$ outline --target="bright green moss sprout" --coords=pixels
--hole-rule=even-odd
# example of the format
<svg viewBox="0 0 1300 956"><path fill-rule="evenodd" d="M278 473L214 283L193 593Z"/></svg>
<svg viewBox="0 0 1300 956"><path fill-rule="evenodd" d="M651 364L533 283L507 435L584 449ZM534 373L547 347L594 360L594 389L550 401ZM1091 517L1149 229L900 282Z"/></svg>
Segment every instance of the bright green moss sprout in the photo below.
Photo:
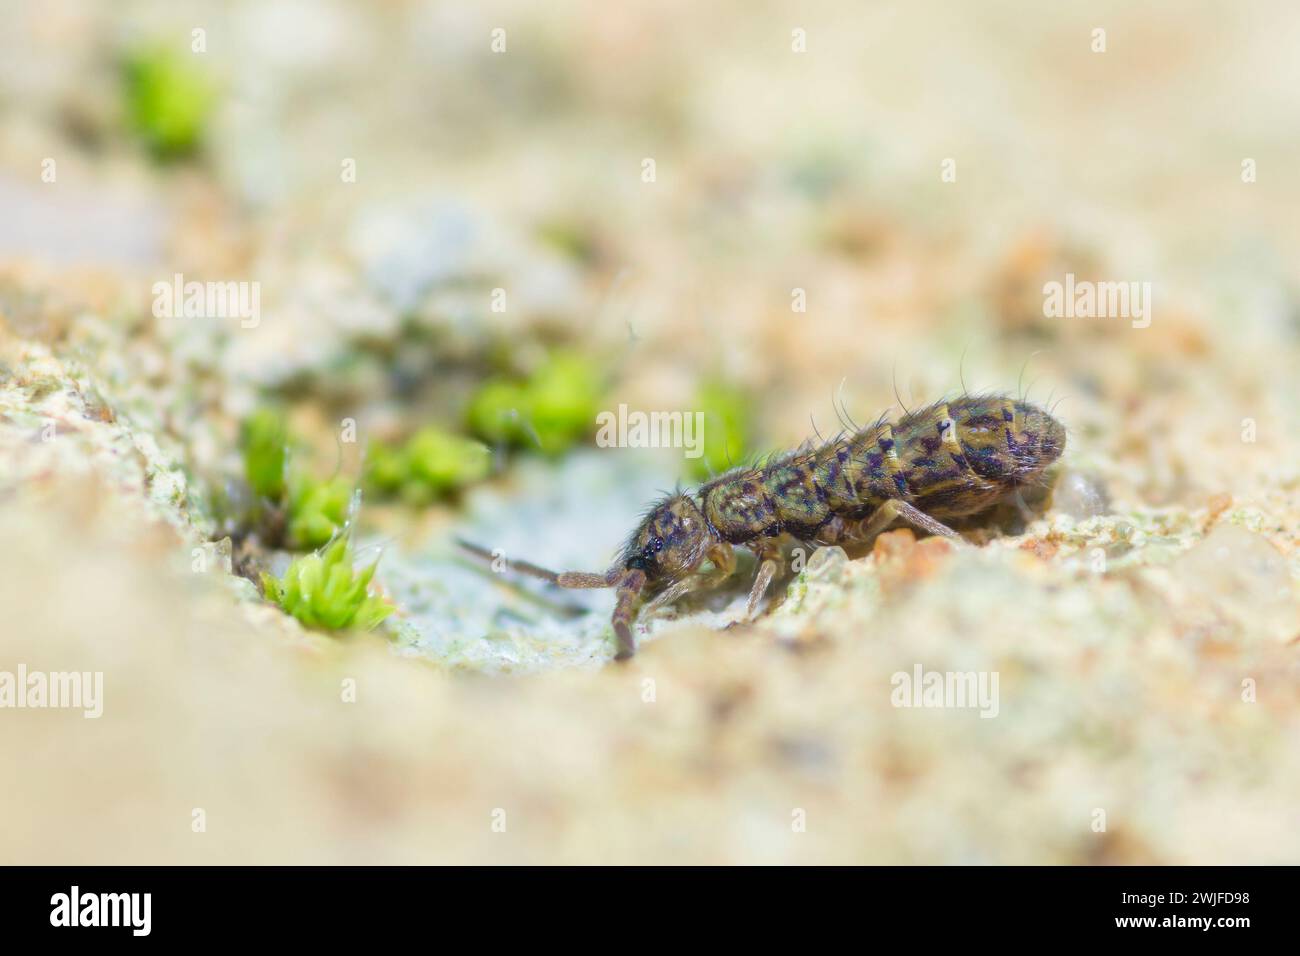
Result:
<svg viewBox="0 0 1300 956"><path fill-rule="evenodd" d="M703 383L696 394L695 408L704 412L704 451L700 457L687 460L691 476L699 480L707 479L711 474L719 474L742 463L752 440L752 419L750 413L750 398L738 388L717 381Z"/></svg>
<svg viewBox="0 0 1300 956"><path fill-rule="evenodd" d="M472 397L468 411L468 422L474 432L489 442L538 447L547 454L560 454L593 432L603 390L601 374L592 360L573 352L555 352L523 383L500 378L489 380Z"/></svg>
<svg viewBox="0 0 1300 956"><path fill-rule="evenodd" d="M398 448L379 443L372 445L369 452L368 476L371 486L382 493L398 495L410 505L423 505L485 478L491 471L491 451L482 443L447 432L435 426L426 426Z"/></svg>
<svg viewBox="0 0 1300 956"><path fill-rule="evenodd" d="M496 378L487 381L477 389L470 401L467 418L470 429L485 440L495 445L504 444L521 444L527 441L527 433L522 423L527 406L527 397L523 385L504 379Z"/></svg>
<svg viewBox="0 0 1300 956"><path fill-rule="evenodd" d="M247 483L261 502L268 502L277 509L283 509L285 544L296 549L312 549L326 544L346 522L354 492L352 484L343 477L317 479L288 465L289 430L283 411L267 406L256 411L245 421L241 430L241 442ZM254 520L260 520L264 508L259 504L255 510Z"/></svg>
<svg viewBox="0 0 1300 956"><path fill-rule="evenodd" d="M241 440L246 478L254 493L261 498L277 501L284 495L288 436L287 424L280 411L269 408L262 408L255 412L245 421L241 430Z"/></svg>
<svg viewBox="0 0 1300 956"><path fill-rule="evenodd" d="M310 549L319 547L329 541L345 523L354 492L352 484L342 477L320 480L299 473L290 478L287 506L287 539L290 546L296 549Z"/></svg>
<svg viewBox="0 0 1300 956"><path fill-rule="evenodd" d="M359 629L371 630L396 610L378 595L369 593L368 586L375 572L377 561L358 571L354 567L349 533L344 531L322 552L299 556L292 561L283 578L278 579L264 573L262 581L266 597L308 627L331 630Z"/></svg>
<svg viewBox="0 0 1300 956"><path fill-rule="evenodd" d="M157 157L168 159L191 153L197 149L216 98L214 87L197 63L197 55L162 46L155 46L139 50L128 58L124 71L126 107L130 125Z"/></svg>

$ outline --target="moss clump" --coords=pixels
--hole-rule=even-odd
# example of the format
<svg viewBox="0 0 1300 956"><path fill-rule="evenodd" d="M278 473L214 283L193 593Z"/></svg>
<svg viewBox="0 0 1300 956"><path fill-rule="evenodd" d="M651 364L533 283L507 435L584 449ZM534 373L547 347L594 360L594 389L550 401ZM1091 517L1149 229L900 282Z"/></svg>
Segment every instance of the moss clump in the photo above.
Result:
<svg viewBox="0 0 1300 956"><path fill-rule="evenodd" d="M327 630L371 630L396 610L378 595L369 593L368 588L376 569L377 561L358 571L354 567L349 533L345 532L323 551L295 558L281 580L263 573L262 583L267 598L307 626Z"/></svg>
<svg viewBox="0 0 1300 956"><path fill-rule="evenodd" d="M367 478L371 486L381 493L398 496L411 505L423 505L485 478L491 472L491 451L480 442L450 433L434 425L419 430L400 448L378 443L370 447Z"/></svg>
<svg viewBox="0 0 1300 956"><path fill-rule="evenodd" d="M703 383L696 394L695 407L704 412L704 450L701 457L687 460L691 477L701 480L740 464L751 447L753 432L750 397L734 386L716 380Z"/></svg>
<svg viewBox="0 0 1300 956"><path fill-rule="evenodd" d="M287 424L281 411L264 407L253 413L243 424L241 431L241 442L246 480L253 491L259 497L277 502L284 496L288 438Z"/></svg>
<svg viewBox="0 0 1300 956"><path fill-rule="evenodd" d="M602 388L597 368L590 360L573 353L560 353L553 356L534 373L527 385L528 407L532 424L546 453L559 453L592 433L599 410Z"/></svg>
<svg viewBox="0 0 1300 956"><path fill-rule="evenodd" d="M329 541L346 522L354 491L352 484L342 477L320 480L301 474L295 474L290 479L287 506L287 518L286 535L289 546L295 549L310 549L319 547Z"/></svg>
<svg viewBox="0 0 1300 956"><path fill-rule="evenodd" d="M544 244L554 249L566 257L587 264L595 263L600 255L600 244L594 232L587 224L574 220L555 220L543 224L538 231L538 239Z"/></svg>
<svg viewBox="0 0 1300 956"><path fill-rule="evenodd" d="M470 429L487 441L524 447L538 447L547 454L559 455L589 435L594 429L603 390L599 369L591 359L573 352L561 351L553 354L523 382L500 378L491 379L479 388L471 399L467 416Z"/></svg>
<svg viewBox="0 0 1300 956"><path fill-rule="evenodd" d="M301 550L316 548L328 542L346 522L354 493L353 483L342 477L319 479L289 464L290 435L286 418L282 410L271 406L255 411L241 426L241 441L246 482L258 500L244 520L263 527L271 541Z"/></svg>
<svg viewBox="0 0 1300 956"><path fill-rule="evenodd" d="M186 54L164 46L153 46L135 51L125 61L123 73L127 116L132 129L159 159L172 159L192 153L201 145L203 132L216 99L214 86L200 67L194 54Z"/></svg>
<svg viewBox="0 0 1300 956"><path fill-rule="evenodd" d="M468 424L473 433L493 444L523 444L528 440L527 432L523 425L527 403L526 391L523 385L506 379L494 378L487 381L476 390L470 401L467 416Z"/></svg>
<svg viewBox="0 0 1300 956"><path fill-rule="evenodd" d="M369 488L383 495L391 495L398 494L410 477L410 469L405 454L405 447L397 447L381 442L374 442L368 447L366 463L366 481Z"/></svg>

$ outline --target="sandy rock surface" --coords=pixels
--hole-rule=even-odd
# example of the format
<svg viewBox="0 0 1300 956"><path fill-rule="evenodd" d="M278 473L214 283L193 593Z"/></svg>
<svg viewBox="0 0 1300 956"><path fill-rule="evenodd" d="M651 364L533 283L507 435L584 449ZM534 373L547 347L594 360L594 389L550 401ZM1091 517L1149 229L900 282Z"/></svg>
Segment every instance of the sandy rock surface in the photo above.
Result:
<svg viewBox="0 0 1300 956"><path fill-rule="evenodd" d="M5 673L72 671L103 675L99 716L74 709L0 707L1 863L1295 863L1300 860L1300 328L1295 141L1294 10L1276 4L1276 23L1111 4L1105 56L1087 52L1092 15L1003 1L983 11L830 7L752 16L744 5L644 4L620 11L504 3L458 12L415 4L111 4L32 6L0 43L0 533L0 701ZM765 447L794 447L847 409L862 420L971 388L1048 399L1069 430L1068 451L1028 520L1012 508L967 529L960 546L896 528L862 551L807 550L752 624L741 619L751 562L730 586L645 622L634 661L613 665L609 592L563 594L484 569L455 551L457 534L550 567L602 570L649 501L681 478L681 457L582 446L561 457L524 453L461 497L419 508L367 500L356 528L360 546L383 554L375 583L399 610L376 633L335 637L308 630L263 599L215 502L239 468L239 422L267 396L294 401L294 424L328 468L359 472L360 452L335 440L341 419L370 435L462 417L465 396L506 347L524 368L557 343L590 351L608 374L611 404L688 409L697 380L718 374L745 387ZM209 28L220 99L198 158L159 166L123 133L115 63L143 37L187 37L197 16ZM260 282L258 324L155 315L152 287L177 273ZM1043 286L1066 275L1154 283L1152 319L1046 317ZM1190 51L1208 47L1252 68L1214 71ZM795 17L815 44L804 58L787 53ZM494 60L485 39L508 22L512 53ZM512 307L492 312L488 296L505 285ZM38 178L45 156L58 158L58 182ZM956 156L957 182L940 181L941 160ZM640 178L648 153L659 161L653 186Z"/></svg>

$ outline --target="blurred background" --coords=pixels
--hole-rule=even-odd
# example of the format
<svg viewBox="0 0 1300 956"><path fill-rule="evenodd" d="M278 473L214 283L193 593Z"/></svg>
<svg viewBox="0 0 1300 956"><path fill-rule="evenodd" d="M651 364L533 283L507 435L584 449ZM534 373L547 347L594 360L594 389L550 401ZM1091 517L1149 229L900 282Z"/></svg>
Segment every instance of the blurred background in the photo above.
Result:
<svg viewBox="0 0 1300 956"><path fill-rule="evenodd" d="M1287 3L1127 4L691 3L4 2L0 10L0 438L1 666L104 671L105 714L0 711L10 829L0 841L5 862L1296 862L1297 620L1299 264L1300 12ZM953 557L911 544L783 580L767 622L727 633L746 582L652 626L632 667L608 669L610 596L518 586L456 553L452 534L552 567L602 570L658 490L964 389L1004 391L1054 405L1071 442L1043 518L990 531L979 554ZM1000 720L891 708L888 675L916 664L1003 673ZM620 408L704 414L704 454L597 446L597 415ZM1048 315L1044 285L1079 280L1150 284L1149 319ZM367 604L289 587L332 542L348 546L326 562L376 569ZM160 308L174 280L256 288L256 314ZM1242 681L1268 688L1246 703Z"/></svg>

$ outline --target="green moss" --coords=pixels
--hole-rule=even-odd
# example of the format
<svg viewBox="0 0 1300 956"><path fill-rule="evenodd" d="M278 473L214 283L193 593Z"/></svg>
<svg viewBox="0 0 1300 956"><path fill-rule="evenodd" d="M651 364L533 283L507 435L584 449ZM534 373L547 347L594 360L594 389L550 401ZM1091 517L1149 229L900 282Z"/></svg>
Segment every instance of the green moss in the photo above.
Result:
<svg viewBox="0 0 1300 956"><path fill-rule="evenodd" d="M753 426L750 411L752 400L743 390L715 379L702 384L696 394L695 408L704 412L704 451L700 458L687 459L691 477L702 480L740 464L748 453L753 441Z"/></svg>
<svg viewBox="0 0 1300 956"><path fill-rule="evenodd" d="M409 476L409 466L403 450L381 442L375 442L370 445L367 453L366 476L369 487L383 494L395 494L399 491Z"/></svg>
<svg viewBox="0 0 1300 956"><path fill-rule="evenodd" d="M353 485L343 477L320 480L296 473L290 480L287 507L287 540L290 547L297 549L317 548L329 541L346 522L349 508L353 495Z"/></svg>
<svg viewBox="0 0 1300 956"><path fill-rule="evenodd" d="M479 442L447 432L435 426L428 426L418 432L398 449L378 442L370 448L367 476L371 486L382 494L397 495L410 504L423 505L485 478L491 472L491 451Z"/></svg>
<svg viewBox="0 0 1300 956"><path fill-rule="evenodd" d="M593 263L597 257L598 244L591 230L581 223L571 220L554 220L542 225L538 231L539 240L567 257L583 263Z"/></svg>
<svg viewBox="0 0 1300 956"><path fill-rule="evenodd" d="M128 120L133 130L157 157L164 159L176 158L193 152L198 148L216 98L213 84L198 64L198 56L163 46L153 46L136 51L127 58L124 70L124 90Z"/></svg>
<svg viewBox="0 0 1300 956"><path fill-rule="evenodd" d="M377 595L369 593L368 586L374 574L377 562L359 571L354 570L350 534L341 535L321 553L315 553L295 558L281 580L263 573L262 582L267 598L307 626L326 630L373 629L396 609Z"/></svg>
<svg viewBox="0 0 1300 956"><path fill-rule="evenodd" d="M548 454L560 454L593 432L603 391L601 374L593 360L574 352L560 351L553 354L523 383L500 378L489 380L472 397L468 411L468 423L472 430L486 441L538 448Z"/></svg>
<svg viewBox="0 0 1300 956"><path fill-rule="evenodd" d="M241 429L241 439L246 479L256 496L278 502L284 494L288 436L287 424L281 411L269 408L258 410L245 421Z"/></svg>
<svg viewBox="0 0 1300 956"><path fill-rule="evenodd" d="M520 384L499 377L487 381L477 389L471 398L467 414L467 423L472 432L492 444L523 444L527 437L527 432L521 425L527 409L526 389Z"/></svg>
<svg viewBox="0 0 1300 956"><path fill-rule="evenodd" d="M306 549L320 547L331 539L346 522L354 491L354 485L344 477L317 479L296 467L290 468L288 463L290 438L287 421L282 409L264 406L244 421L241 431L241 442L247 483L261 501L248 519L257 522L266 520L265 503L270 503L273 513L282 509L284 542L289 548Z"/></svg>
<svg viewBox="0 0 1300 956"><path fill-rule="evenodd" d="M491 466L491 451L480 442L454 435L431 426L418 432L407 444L406 451L411 477L436 493L444 493L482 479L489 474Z"/></svg>
<svg viewBox="0 0 1300 956"><path fill-rule="evenodd" d="M602 392L600 376L594 364L588 359L575 353L556 353L530 377L527 387L528 407L530 420L544 451L548 453L559 453L586 437L594 430Z"/></svg>

